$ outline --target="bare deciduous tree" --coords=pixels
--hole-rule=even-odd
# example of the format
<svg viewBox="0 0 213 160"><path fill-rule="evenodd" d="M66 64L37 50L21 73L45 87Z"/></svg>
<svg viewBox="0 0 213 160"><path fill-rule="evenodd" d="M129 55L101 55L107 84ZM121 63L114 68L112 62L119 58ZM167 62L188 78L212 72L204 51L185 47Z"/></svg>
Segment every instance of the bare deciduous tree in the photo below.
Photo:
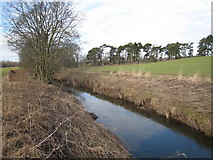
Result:
<svg viewBox="0 0 213 160"><path fill-rule="evenodd" d="M67 58L61 57L72 54L77 49L71 49L69 53L66 49L71 47L69 46L74 46L79 38L79 35L76 29L79 23L78 18L78 14L74 11L74 7L72 3L64 2L10 2L12 3L7 3L5 8L8 14L6 23L9 29L7 34L8 44L14 48L18 52L21 61L24 67L28 69L36 75L43 81L50 81L56 71L61 65L61 60ZM66 54L62 53L66 50Z"/></svg>

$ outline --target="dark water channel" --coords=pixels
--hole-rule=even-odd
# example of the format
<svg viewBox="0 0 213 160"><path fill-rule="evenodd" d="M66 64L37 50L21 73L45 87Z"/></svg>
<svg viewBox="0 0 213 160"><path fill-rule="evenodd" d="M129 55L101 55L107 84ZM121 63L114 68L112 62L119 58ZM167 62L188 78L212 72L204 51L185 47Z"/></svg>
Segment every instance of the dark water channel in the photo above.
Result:
<svg viewBox="0 0 213 160"><path fill-rule="evenodd" d="M82 104L88 112L93 112L99 117L96 121L103 124L107 128L117 136L125 145L133 156L139 158L150 158L169 157L176 154L177 150L180 153L185 153L188 158L211 158L212 151L211 140L202 135L195 132L185 126L179 124L158 116L149 113L145 113L134 106L130 103L124 101L95 94L96 95L92 95L90 91L86 89L75 89L67 87L63 87L63 91L73 93L76 97Z"/></svg>

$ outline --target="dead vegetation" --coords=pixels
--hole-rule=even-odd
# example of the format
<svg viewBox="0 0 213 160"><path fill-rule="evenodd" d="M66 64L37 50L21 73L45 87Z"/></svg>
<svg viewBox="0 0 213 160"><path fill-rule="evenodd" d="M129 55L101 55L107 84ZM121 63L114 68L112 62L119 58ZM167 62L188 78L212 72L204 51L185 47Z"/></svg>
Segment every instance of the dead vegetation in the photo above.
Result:
<svg viewBox="0 0 213 160"><path fill-rule="evenodd" d="M200 80L196 74L194 77L188 78L184 77L180 74L179 77L165 76L153 76L150 74L141 75L137 75L125 73L110 73L104 72L100 73L96 72L87 72L76 70L70 70L59 73L56 77L58 80L69 85L79 87L84 87L91 88L93 92L112 97L126 100L135 104L136 107L142 110L150 111L170 119L176 120L190 127L195 130L203 133L207 136L213 136L211 131L212 127L211 95L212 90L211 87L212 82L208 81Z"/></svg>
<svg viewBox="0 0 213 160"><path fill-rule="evenodd" d="M50 85L42 84L41 82L31 81L25 82L17 80L17 77L13 77L11 81L3 82L3 105L2 109L3 113L3 125L2 132L3 148L2 152L3 158L80 158L126 158L131 157L130 155L118 138L112 134L109 130L104 129L102 125L95 122L89 113L87 113L78 101L72 96L68 94L60 92L58 88Z"/></svg>
<svg viewBox="0 0 213 160"><path fill-rule="evenodd" d="M29 73L25 70L21 69L23 70L10 70L10 73L8 77L10 82L25 82L29 81Z"/></svg>

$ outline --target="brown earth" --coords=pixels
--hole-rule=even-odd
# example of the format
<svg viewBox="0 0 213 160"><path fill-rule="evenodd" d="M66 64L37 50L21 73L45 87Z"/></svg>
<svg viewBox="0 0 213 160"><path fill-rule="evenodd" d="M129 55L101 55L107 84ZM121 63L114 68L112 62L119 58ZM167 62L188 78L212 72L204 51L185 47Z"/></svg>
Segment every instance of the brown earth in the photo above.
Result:
<svg viewBox="0 0 213 160"><path fill-rule="evenodd" d="M56 158L71 158L75 157L86 158L127 158L131 157L127 150L116 136L106 129L100 124L94 121L90 114L86 112L79 102L71 95L67 93L62 93L58 88L51 85L43 84L37 81L29 79L26 82L20 81L15 75L8 78L12 81L3 82L3 105L2 109L3 113L2 122L3 123L2 134L3 147L2 152L3 158L49 158L47 157Z"/></svg>
<svg viewBox="0 0 213 160"><path fill-rule="evenodd" d="M68 70L58 73L55 78L60 82L76 87L84 87L91 88L93 92L111 97L122 99L134 103L137 108L155 113L156 114L174 120L191 127L191 128L208 136L212 137L213 135L211 131L212 128L211 123L212 125L211 94L211 86L212 82L205 81L199 80L168 76L160 76L134 75L125 73L90 72L82 70L76 69L78 70Z"/></svg>

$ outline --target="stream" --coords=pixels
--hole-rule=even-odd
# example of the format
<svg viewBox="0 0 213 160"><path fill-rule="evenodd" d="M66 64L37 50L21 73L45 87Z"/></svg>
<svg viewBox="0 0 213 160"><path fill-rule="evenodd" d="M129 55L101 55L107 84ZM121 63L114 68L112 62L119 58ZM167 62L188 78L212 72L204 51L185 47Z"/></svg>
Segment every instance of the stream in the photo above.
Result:
<svg viewBox="0 0 213 160"><path fill-rule="evenodd" d="M173 121L167 119L150 113L145 113L134 106L130 103L120 100L103 96L96 94L95 95L88 89L74 89L70 87L63 87L62 90L73 94L78 99L88 112L94 112L98 117L97 122L102 124L119 138L127 148L132 155L137 158L164 158L171 157L180 153L184 153L187 158L211 158L212 152L211 139L204 136L203 135L191 130L190 128ZM180 158L184 158L184 155L181 155Z"/></svg>

